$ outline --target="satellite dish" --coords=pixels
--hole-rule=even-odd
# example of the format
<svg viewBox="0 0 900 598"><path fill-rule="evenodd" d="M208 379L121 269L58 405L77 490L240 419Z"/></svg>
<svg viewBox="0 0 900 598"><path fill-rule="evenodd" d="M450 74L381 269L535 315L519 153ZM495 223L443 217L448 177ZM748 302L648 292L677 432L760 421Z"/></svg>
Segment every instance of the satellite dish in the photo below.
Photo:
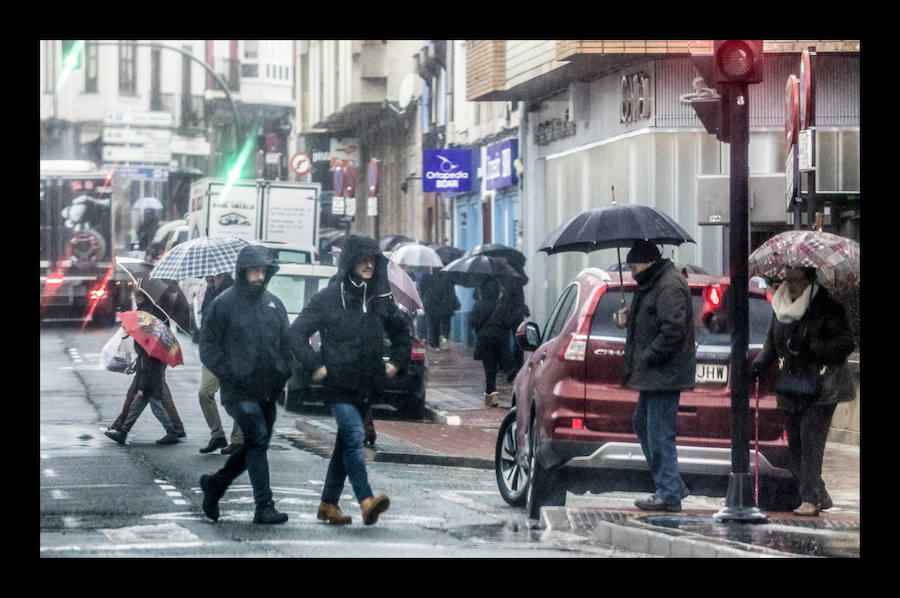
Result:
<svg viewBox="0 0 900 598"><path fill-rule="evenodd" d="M400 86L398 96L398 102L401 108L404 109L409 106L412 101L415 89L416 77L413 73L408 73L403 79Z"/></svg>

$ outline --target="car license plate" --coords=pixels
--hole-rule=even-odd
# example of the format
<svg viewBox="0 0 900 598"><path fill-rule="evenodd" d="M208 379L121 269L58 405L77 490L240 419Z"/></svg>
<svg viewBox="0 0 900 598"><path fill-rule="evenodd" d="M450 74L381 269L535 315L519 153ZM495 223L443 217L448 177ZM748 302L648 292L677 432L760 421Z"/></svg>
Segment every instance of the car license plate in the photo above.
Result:
<svg viewBox="0 0 900 598"><path fill-rule="evenodd" d="M723 364L706 364L698 363L696 366L696 375L695 379L696 383L726 384L728 380L728 366Z"/></svg>

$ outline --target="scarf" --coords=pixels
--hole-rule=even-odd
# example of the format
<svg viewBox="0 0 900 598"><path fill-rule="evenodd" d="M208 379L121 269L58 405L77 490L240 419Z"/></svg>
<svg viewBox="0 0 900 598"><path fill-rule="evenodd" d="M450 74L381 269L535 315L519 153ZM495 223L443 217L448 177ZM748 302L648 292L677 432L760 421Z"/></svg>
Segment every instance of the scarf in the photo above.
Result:
<svg viewBox="0 0 900 598"><path fill-rule="evenodd" d="M813 281L796 300L792 301L789 293L787 284L782 284L776 291L773 297L772 306L778 321L784 324L789 324L799 320L803 317L807 310L812 299L818 293L818 285Z"/></svg>

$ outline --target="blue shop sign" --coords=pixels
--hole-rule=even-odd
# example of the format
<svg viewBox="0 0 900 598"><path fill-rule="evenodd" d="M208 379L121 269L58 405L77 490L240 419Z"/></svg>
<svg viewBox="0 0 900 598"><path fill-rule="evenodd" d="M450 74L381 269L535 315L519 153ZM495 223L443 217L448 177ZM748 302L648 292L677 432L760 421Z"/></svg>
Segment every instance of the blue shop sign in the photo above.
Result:
<svg viewBox="0 0 900 598"><path fill-rule="evenodd" d="M423 150L423 192L458 192L470 190L471 170L471 150L465 149L438 149L434 150Z"/></svg>
<svg viewBox="0 0 900 598"><path fill-rule="evenodd" d="M519 184L513 165L514 160L518 157L518 139L509 139L486 147L485 178L486 189L489 190Z"/></svg>

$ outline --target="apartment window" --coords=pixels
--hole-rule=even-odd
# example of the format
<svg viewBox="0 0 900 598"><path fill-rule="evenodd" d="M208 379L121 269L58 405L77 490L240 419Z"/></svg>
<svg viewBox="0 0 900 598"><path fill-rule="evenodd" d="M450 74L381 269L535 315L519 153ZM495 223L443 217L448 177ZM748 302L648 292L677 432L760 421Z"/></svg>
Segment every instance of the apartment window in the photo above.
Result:
<svg viewBox="0 0 900 598"><path fill-rule="evenodd" d="M98 60L98 45L88 39L85 44L84 57L85 79L85 93L98 93L98 73L99 69Z"/></svg>
<svg viewBox="0 0 900 598"><path fill-rule="evenodd" d="M136 95L136 46L133 42L124 42L119 45L119 94Z"/></svg>
<svg viewBox="0 0 900 598"><path fill-rule="evenodd" d="M157 48L151 49L151 62L150 101L151 110L162 110L161 85L161 50Z"/></svg>
<svg viewBox="0 0 900 598"><path fill-rule="evenodd" d="M244 43L244 58L250 60L258 60L258 40L246 40Z"/></svg>

